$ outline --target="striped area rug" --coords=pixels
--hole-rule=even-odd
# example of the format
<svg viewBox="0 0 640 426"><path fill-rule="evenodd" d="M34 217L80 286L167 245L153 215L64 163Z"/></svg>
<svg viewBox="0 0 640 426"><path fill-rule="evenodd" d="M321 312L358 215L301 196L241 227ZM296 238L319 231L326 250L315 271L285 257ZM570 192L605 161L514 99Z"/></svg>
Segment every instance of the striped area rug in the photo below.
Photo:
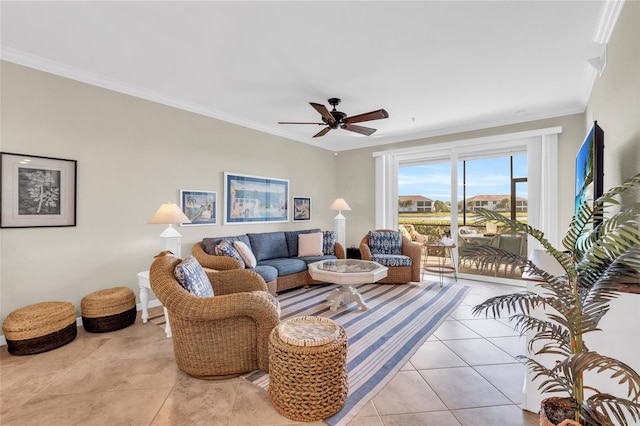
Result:
<svg viewBox="0 0 640 426"><path fill-rule="evenodd" d="M355 286L362 295L369 308L366 312L361 310L355 302L341 307L335 312L329 310L330 304L325 299L337 285L333 284L314 285L307 289L298 289L278 296L282 307L281 319L310 315L330 318L343 326L346 330L348 341L347 367L348 375L348 396L343 410L323 421L330 425L346 425L372 397L376 395L461 302L469 290L467 286L448 284L441 288L438 283L421 282L404 285L366 284ZM268 374L256 372L244 378L263 388L268 389Z"/></svg>

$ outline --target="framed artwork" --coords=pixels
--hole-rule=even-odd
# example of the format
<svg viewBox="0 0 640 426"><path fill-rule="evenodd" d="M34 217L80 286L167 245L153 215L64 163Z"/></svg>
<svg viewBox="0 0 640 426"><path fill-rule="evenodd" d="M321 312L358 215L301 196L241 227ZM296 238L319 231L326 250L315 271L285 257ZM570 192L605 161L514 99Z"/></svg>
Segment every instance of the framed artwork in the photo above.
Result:
<svg viewBox="0 0 640 426"><path fill-rule="evenodd" d="M28 227L49 227L76 226L76 197L77 161L64 159L8 153L0 152L0 201L1 205L0 220L0 227L5 228Z"/></svg>
<svg viewBox="0 0 640 426"><path fill-rule="evenodd" d="M182 211L192 222L181 224L181 226L215 225L217 222L217 193L212 191L194 190L180 190L180 207Z"/></svg>
<svg viewBox="0 0 640 426"><path fill-rule="evenodd" d="M224 176L225 196L225 224L279 222L288 222L288 212L289 180L247 175L225 172Z"/></svg>
<svg viewBox="0 0 640 426"><path fill-rule="evenodd" d="M293 196L293 221L311 221L311 197L301 197Z"/></svg>

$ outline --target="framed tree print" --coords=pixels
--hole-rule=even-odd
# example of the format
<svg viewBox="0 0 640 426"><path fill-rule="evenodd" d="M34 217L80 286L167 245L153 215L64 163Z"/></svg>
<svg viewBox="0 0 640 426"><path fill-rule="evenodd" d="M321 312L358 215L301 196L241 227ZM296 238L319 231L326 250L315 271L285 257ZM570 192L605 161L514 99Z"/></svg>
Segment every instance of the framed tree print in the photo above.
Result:
<svg viewBox="0 0 640 426"><path fill-rule="evenodd" d="M57 158L26 155L1 152L0 157L0 198L1 202L0 227L4 228L27 227L49 227L76 226L76 197L77 161Z"/></svg>

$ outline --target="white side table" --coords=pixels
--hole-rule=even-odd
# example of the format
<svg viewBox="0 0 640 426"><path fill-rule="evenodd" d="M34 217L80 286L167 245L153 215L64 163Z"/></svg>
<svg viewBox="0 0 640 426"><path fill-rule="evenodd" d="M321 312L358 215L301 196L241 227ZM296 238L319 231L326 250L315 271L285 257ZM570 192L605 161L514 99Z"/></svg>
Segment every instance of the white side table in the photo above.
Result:
<svg viewBox="0 0 640 426"><path fill-rule="evenodd" d="M143 323L147 323L149 318L148 312L149 292L150 288L149 271L138 272L139 290L139 295L141 303L142 309L142 317ZM165 321L165 331L168 339L172 336L167 309L163 306Z"/></svg>

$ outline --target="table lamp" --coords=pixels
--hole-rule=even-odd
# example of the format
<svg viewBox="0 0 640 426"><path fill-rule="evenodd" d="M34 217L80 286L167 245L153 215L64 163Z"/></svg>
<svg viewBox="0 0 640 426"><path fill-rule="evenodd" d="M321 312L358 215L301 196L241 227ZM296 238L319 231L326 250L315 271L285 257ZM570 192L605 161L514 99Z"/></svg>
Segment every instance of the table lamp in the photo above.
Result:
<svg viewBox="0 0 640 426"><path fill-rule="evenodd" d="M173 254L179 258L181 258L181 235L173 226L173 224L186 223L191 223L191 221L181 210L175 203L166 203L161 205L159 209L154 214L148 223L151 224L168 224L168 227L160 234L161 242L161 250L170 250Z"/></svg>
<svg viewBox="0 0 640 426"><path fill-rule="evenodd" d="M335 223L336 241L346 248L345 242L346 236L346 219L341 213L342 209L348 211L352 209L343 198L338 198L330 205L330 210L338 211L339 213L335 217Z"/></svg>

